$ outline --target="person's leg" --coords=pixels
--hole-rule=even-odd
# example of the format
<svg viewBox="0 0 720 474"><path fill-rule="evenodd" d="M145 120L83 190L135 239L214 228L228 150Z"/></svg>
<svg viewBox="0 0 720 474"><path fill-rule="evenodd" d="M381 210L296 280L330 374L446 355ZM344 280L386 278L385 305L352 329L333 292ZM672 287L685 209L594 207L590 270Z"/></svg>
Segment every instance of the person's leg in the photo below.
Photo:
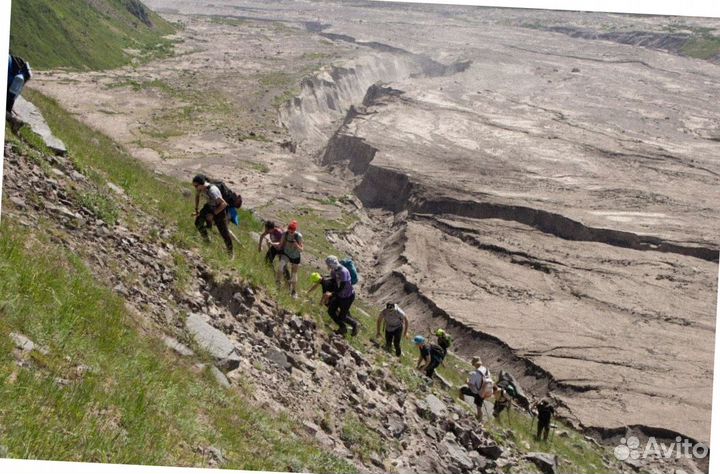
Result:
<svg viewBox="0 0 720 474"><path fill-rule="evenodd" d="M401 346L402 332L403 328L401 327L400 327L393 332L393 342L395 349L395 353L397 357L401 357L402 353L401 350Z"/></svg>
<svg viewBox="0 0 720 474"><path fill-rule="evenodd" d="M543 440L546 441L548 440L548 437L550 429L550 424L549 422L545 425L544 429Z"/></svg>
<svg viewBox="0 0 720 474"><path fill-rule="evenodd" d="M385 350L389 352L391 350L391 346L393 339L393 332L386 329L385 332Z"/></svg>
<svg viewBox="0 0 720 474"><path fill-rule="evenodd" d="M229 232L227 220L227 212L222 212L214 216L214 221L217 227L219 232L223 239L225 243L226 248L229 254L233 254L233 244L232 239Z"/></svg>
<svg viewBox="0 0 720 474"><path fill-rule="evenodd" d="M8 91L6 98L6 112L9 113L12 111L14 105L15 99L16 101L17 96Z"/></svg>
<svg viewBox="0 0 720 474"><path fill-rule="evenodd" d="M210 208L206 203L199 212L195 220L195 226L205 241L208 242L209 240L206 223L206 219L209 212L211 212Z"/></svg>
<svg viewBox="0 0 720 474"><path fill-rule="evenodd" d="M347 298L344 298L341 304L341 318L345 324L349 324L352 329L351 335L354 337L358 334L360 327L359 322L352 318L350 314L350 310L355 298L354 294Z"/></svg>
<svg viewBox="0 0 720 474"><path fill-rule="evenodd" d="M299 264L292 263L291 266L291 272L289 284L291 293L295 298L297 295L296 290L298 275Z"/></svg>
<svg viewBox="0 0 720 474"><path fill-rule="evenodd" d="M330 299L328 309L328 313L331 318L339 327L337 331L338 334L344 335L347 331L345 324L339 316L340 304L340 299L336 297Z"/></svg>
<svg viewBox="0 0 720 474"><path fill-rule="evenodd" d="M433 376L435 369L439 366L441 361L437 359L433 358L432 357L431 361L426 370L426 375L431 378Z"/></svg>
<svg viewBox="0 0 720 474"><path fill-rule="evenodd" d="M543 430L543 426L540 420L538 418L537 424L537 428L536 439L538 442L541 438L542 430Z"/></svg>
<svg viewBox="0 0 720 474"><path fill-rule="evenodd" d="M280 287L282 280L282 276L288 264L289 266L289 261L286 255L280 253L278 269L277 267L276 272L276 284Z"/></svg>

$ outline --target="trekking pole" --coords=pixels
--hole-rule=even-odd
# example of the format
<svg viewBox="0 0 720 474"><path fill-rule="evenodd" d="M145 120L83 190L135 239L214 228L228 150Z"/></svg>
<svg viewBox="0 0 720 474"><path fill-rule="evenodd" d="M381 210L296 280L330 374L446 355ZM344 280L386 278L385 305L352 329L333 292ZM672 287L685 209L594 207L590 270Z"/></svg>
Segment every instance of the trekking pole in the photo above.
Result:
<svg viewBox="0 0 720 474"><path fill-rule="evenodd" d="M556 425L551 423L550 426L551 431L550 436L550 442L552 442L554 435L555 432L557 427Z"/></svg>
<svg viewBox="0 0 720 474"><path fill-rule="evenodd" d="M238 244L238 245L242 247L243 245L239 238L228 228L228 231L231 236Z"/></svg>

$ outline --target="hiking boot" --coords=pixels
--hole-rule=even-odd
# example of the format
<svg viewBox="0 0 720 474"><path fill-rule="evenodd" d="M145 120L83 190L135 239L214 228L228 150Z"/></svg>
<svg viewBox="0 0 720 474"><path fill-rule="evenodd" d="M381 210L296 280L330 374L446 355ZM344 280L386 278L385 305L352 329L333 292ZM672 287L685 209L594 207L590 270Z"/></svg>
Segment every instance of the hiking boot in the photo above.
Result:
<svg viewBox="0 0 720 474"><path fill-rule="evenodd" d="M359 325L356 325L352 327L351 336L353 337L357 336L357 335L359 331Z"/></svg>
<svg viewBox="0 0 720 474"><path fill-rule="evenodd" d="M297 298L298 300L298 295L296 291L294 291L291 293L291 297L296 300Z"/></svg>

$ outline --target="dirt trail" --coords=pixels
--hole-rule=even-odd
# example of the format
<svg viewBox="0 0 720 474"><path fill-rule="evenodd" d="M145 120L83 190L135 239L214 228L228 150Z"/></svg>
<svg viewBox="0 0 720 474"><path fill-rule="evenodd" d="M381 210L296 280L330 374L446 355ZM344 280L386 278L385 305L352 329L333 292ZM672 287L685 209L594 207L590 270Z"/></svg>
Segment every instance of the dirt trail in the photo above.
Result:
<svg viewBox="0 0 720 474"><path fill-rule="evenodd" d="M153 0L149 5L184 25L177 56L146 67L81 75L57 73L39 75L34 85L165 173L186 179L200 169L240 184L247 203L266 216L283 217L304 211L357 221L350 233L337 229L327 234L334 244L360 260L369 296L379 302L398 298L411 309L417 328L448 324L460 336L460 354L491 353L495 368L513 367L538 394L549 392L564 406L563 415L612 438L625 426L637 425L708 441L715 320L720 169L716 160L720 122L712 94L720 83L720 69L714 64L639 47L583 39L517 26L528 20L528 12L467 8L339 5L307 3L216 2L212 8L185 2ZM540 21L573 22L573 15L542 13ZM663 18L642 19L644 29L662 30ZM598 14L596 20L624 25L628 18ZM684 388L674 388L675 375L683 374Z"/></svg>

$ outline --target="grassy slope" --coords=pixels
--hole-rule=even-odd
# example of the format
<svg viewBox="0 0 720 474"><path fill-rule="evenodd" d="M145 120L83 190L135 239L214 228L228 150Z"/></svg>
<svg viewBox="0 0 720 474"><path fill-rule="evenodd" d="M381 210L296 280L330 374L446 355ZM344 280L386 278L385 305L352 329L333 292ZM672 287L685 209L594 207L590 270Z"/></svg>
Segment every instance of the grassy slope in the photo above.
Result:
<svg viewBox="0 0 720 474"><path fill-rule="evenodd" d="M64 67L75 69L104 69L117 67L127 63L133 58L122 50L128 48L139 50L142 57L168 53L171 43L161 37L174 31L174 27L154 13L150 13L152 28L143 23L127 9L130 0L99 0L91 2L84 0L14 0L12 4L10 43L12 52L27 59L34 68L41 69Z"/></svg>
<svg viewBox="0 0 720 474"><path fill-rule="evenodd" d="M249 212L241 211L242 229L238 234L246 243L244 248L238 249L235 261L228 261L218 237L210 247L200 246L190 215L192 208L191 198L182 196L182 190L190 187L169 178L159 177L134 160L105 136L93 131L70 117L52 100L29 90L29 97L42 111L52 128L72 152L71 159L93 179L100 181L107 179L123 187L136 202L148 203L148 211L160 215L176 229L172 238L175 244L185 247L198 247L205 260L218 271L229 271L263 287L285 307L315 319L330 330L334 327L316 301L320 295L313 295L313 300L291 300L286 291L275 287L273 274L264 264L261 254L256 251L256 243L248 241L248 232L260 230L260 222ZM550 445L534 443L529 417L515 412L511 420L512 437L504 433L508 427L506 421L488 423L487 429L496 433L500 444L512 444L525 453L536 450L554 452L568 462L562 465L561 472L603 472L601 457L606 453L587 443L580 434L561 426L570 433L568 437L556 437ZM407 339L403 342L404 354L401 362L383 353L376 356L375 366L385 365L411 389L419 393L427 391L426 383L412 368L416 360L416 352ZM321 228L345 228L350 220L331 221L310 213L298 216L301 228L307 237L306 250L321 255L333 250L323 238ZM351 343L365 353L374 345L371 341L375 332L374 317L378 312L364 301L357 301L355 313L363 322L364 329ZM439 372L457 386L462 383L469 368L465 362L450 356ZM357 449L373 450L379 441L375 433L365 431L362 436L355 436L363 442ZM313 268L301 267L300 287L303 292L309 287L308 277ZM349 419L345 432L352 433L362 429ZM180 259L177 263L181 267L188 264ZM451 395L457 398L457 394L452 390ZM132 226L132 221L123 223Z"/></svg>

